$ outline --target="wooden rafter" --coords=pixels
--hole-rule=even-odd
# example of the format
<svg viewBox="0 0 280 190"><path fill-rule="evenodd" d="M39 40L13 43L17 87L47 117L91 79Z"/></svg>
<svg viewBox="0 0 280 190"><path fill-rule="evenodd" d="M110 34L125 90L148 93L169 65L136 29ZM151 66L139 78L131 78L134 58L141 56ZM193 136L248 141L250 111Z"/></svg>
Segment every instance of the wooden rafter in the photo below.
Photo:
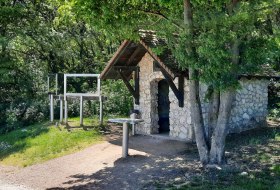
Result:
<svg viewBox="0 0 280 190"><path fill-rule="evenodd" d="M103 79L110 70L112 67L118 60L125 51L126 49L132 42L131 42L127 40L125 40L118 49L117 51L114 55L110 60L108 63L108 64L105 68L100 75L100 78Z"/></svg>
<svg viewBox="0 0 280 190"><path fill-rule="evenodd" d="M130 64L131 66L131 64L134 60L135 58L142 49L143 51L143 47L140 45L139 45L129 58L127 62L128 67Z"/></svg>
<svg viewBox="0 0 280 190"><path fill-rule="evenodd" d="M164 70L167 75L169 75L170 78L174 79L175 77L174 73L163 63L159 57L152 52L151 48L146 45L144 41L140 40L140 43L147 51L154 60L157 61L158 64L160 68Z"/></svg>
<svg viewBox="0 0 280 190"><path fill-rule="evenodd" d="M139 105L139 96L140 98L139 93L139 67L136 67L135 70L135 90L132 86L129 82L129 81L124 74L123 74L121 69L120 69L117 71L123 81L131 94L132 94L135 100L135 104Z"/></svg>
<svg viewBox="0 0 280 190"><path fill-rule="evenodd" d="M140 95L140 78L139 74L140 70L138 66L135 71L134 81L135 87L136 98L135 99L135 104L139 105L140 101L139 103Z"/></svg>
<svg viewBox="0 0 280 190"><path fill-rule="evenodd" d="M113 66L114 69L118 71L118 70L122 69L120 70L127 71L135 71L137 68L137 66Z"/></svg>
<svg viewBox="0 0 280 190"><path fill-rule="evenodd" d="M160 67L162 73L171 89L175 95L178 100L179 104L179 107L184 107L184 76L182 75L179 76L178 81L178 89L176 86L173 81L173 79L169 76L165 70Z"/></svg>

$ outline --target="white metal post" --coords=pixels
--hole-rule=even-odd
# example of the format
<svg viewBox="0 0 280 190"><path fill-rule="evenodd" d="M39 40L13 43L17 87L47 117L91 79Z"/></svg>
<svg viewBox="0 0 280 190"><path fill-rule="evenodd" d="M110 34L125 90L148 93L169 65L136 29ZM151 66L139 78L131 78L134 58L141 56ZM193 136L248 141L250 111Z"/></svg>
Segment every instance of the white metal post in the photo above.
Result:
<svg viewBox="0 0 280 190"><path fill-rule="evenodd" d="M65 108L64 112L65 110L64 118L65 116L65 122L64 120L66 127L68 123L68 106L67 108L68 104L67 106L67 100L65 100L64 102L65 106L64 104Z"/></svg>
<svg viewBox="0 0 280 190"><path fill-rule="evenodd" d="M53 122L54 120L54 101L53 94L50 94L50 121Z"/></svg>
<svg viewBox="0 0 280 190"><path fill-rule="evenodd" d="M103 123L103 100L101 96L100 97L99 99L100 103L100 108L99 112L100 111L99 119L99 123L102 127Z"/></svg>
<svg viewBox="0 0 280 190"><path fill-rule="evenodd" d="M58 74L55 74L56 84L56 88L55 86L56 91L56 95L58 95Z"/></svg>
<svg viewBox="0 0 280 190"><path fill-rule="evenodd" d="M122 150L122 157L125 158L128 156L128 124L129 123L125 122L123 124L123 135Z"/></svg>
<svg viewBox="0 0 280 190"><path fill-rule="evenodd" d="M98 77L97 80L97 91L99 97L101 93L100 90L101 86L100 77Z"/></svg>
<svg viewBox="0 0 280 190"><path fill-rule="evenodd" d="M68 101L66 100L67 86L67 76L68 75L64 74L64 101Z"/></svg>
<svg viewBox="0 0 280 190"><path fill-rule="evenodd" d="M60 123L63 123L63 100L61 97L59 101L60 101Z"/></svg>
<svg viewBox="0 0 280 190"><path fill-rule="evenodd" d="M80 126L83 126L83 96L80 96Z"/></svg>
<svg viewBox="0 0 280 190"><path fill-rule="evenodd" d="M47 78L47 91L49 92L50 79L49 75Z"/></svg>

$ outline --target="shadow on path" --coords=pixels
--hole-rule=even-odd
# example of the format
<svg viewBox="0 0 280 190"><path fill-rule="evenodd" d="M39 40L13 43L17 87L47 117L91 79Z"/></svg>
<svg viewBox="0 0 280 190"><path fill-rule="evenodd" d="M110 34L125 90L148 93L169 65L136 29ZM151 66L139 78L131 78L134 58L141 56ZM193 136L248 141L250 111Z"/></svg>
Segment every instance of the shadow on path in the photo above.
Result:
<svg viewBox="0 0 280 190"><path fill-rule="evenodd" d="M195 171L195 164L199 169L199 164L195 145L178 141L157 139L146 136L135 136L129 138L129 148L139 151L147 153L147 155L131 155L124 159L120 158L114 162L113 167L106 167L90 175L78 174L67 177L71 179L63 183L62 187L55 187L49 188L49 190L60 189L72 189L76 190L81 189L92 189L99 190L124 189L155 189L165 184L174 183L174 180L183 182L184 175L189 168L193 168ZM109 138L109 143L116 145L121 146L121 139L116 135Z"/></svg>
<svg viewBox="0 0 280 190"><path fill-rule="evenodd" d="M129 156L128 158L124 159L121 158L114 162L114 167L108 167L90 175L77 174L77 175L70 176L72 179L64 183L65 187L63 188L59 187L49 188L49 190L60 189L71 189L75 190L86 189L104 190L117 189L156 189L167 184L177 182L182 182L185 174L188 167L188 162L194 164L193 159L186 159L183 154L179 155L173 156L168 156L152 157L139 155Z"/></svg>

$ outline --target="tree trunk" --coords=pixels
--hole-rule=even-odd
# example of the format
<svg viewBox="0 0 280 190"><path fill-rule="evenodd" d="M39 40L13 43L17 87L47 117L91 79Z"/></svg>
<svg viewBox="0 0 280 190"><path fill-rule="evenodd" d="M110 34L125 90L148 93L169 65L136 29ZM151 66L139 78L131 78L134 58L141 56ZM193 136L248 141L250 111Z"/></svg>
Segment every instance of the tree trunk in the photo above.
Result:
<svg viewBox="0 0 280 190"><path fill-rule="evenodd" d="M235 97L235 89L231 88L230 88L220 94L220 105L218 118L216 127L213 134L212 139L210 154L210 163L215 164L222 164L225 162L224 155L225 140L227 133L228 120L229 120L232 104L233 101ZM239 48L240 42L238 38L232 42L231 49L231 60L233 64L238 65L239 63L240 57L239 59L240 52ZM237 6L238 0L233 0L229 12L232 14L234 8ZM237 81L237 76L235 76L235 77Z"/></svg>
<svg viewBox="0 0 280 190"><path fill-rule="evenodd" d="M201 107L201 103L199 97L199 86L198 75L199 73L195 69L189 68L190 85L189 86L190 107L192 108L191 113L191 120L193 124L195 135L196 142L200 158L200 160L203 164L207 164L209 160L209 149L206 142L205 137L204 127L202 114ZM192 39L194 35L193 33L193 29L192 10L190 0L184 0L184 21L186 28L186 32L190 39L187 43L187 47L186 51L190 56L194 56L196 54L195 49L192 43Z"/></svg>
<svg viewBox="0 0 280 190"><path fill-rule="evenodd" d="M208 128L207 135L207 142L210 147L211 144L211 138L213 134L215 128L217 124L218 114L219 114L220 98L220 94L218 90L212 88L212 93L210 97L209 103L208 118L208 125L207 130Z"/></svg>
<svg viewBox="0 0 280 190"><path fill-rule="evenodd" d="M217 121L217 124L212 137L211 147L210 154L210 163L213 164L223 164L225 160L224 159L224 154L225 140L227 133L227 129L229 117L230 116L232 103L235 96L234 90L232 89L231 89L221 93L220 100L220 104L219 113Z"/></svg>
<svg viewBox="0 0 280 190"><path fill-rule="evenodd" d="M220 164L224 163L224 155L225 139L227 134L227 130L228 122L231 111L232 103L235 96L235 90L231 88L221 93L218 91L214 90L213 93L209 109L209 122L208 145L207 143L207 139L205 134L204 125L202 114L199 90L199 72L193 68L189 68L189 75L190 79L189 92L191 112L191 120L193 124L195 135L196 142L200 158L201 164L208 164L209 162L212 164ZM186 51L190 56L197 57L197 53L193 43L194 34L193 29L193 20L192 9L191 5L190 0L184 0L184 20L186 28L186 33L188 36L187 47ZM232 54L232 64L239 64L239 42L237 38L232 44L231 52ZM233 14L233 10L236 6L239 0L232 0L229 10L230 14ZM214 128L213 134L212 136L212 131Z"/></svg>
<svg viewBox="0 0 280 190"><path fill-rule="evenodd" d="M195 78L197 75L197 71L192 70L194 69L189 69L190 80L189 87L189 98L191 110L191 120L193 124L195 135L196 142L200 158L200 160L203 164L207 164L209 160L208 158L209 154L209 149L207 145L205 135L201 107L201 103L199 97L199 83L197 79Z"/></svg>

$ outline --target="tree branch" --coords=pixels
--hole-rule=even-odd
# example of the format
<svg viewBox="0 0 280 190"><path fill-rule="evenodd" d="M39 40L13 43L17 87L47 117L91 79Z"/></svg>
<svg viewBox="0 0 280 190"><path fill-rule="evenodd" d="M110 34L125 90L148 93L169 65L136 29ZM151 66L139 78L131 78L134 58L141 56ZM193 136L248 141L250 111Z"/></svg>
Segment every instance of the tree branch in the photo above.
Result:
<svg viewBox="0 0 280 190"><path fill-rule="evenodd" d="M174 22L170 20L167 16L160 12L159 11L155 12L147 10L142 10L138 9L138 11L144 12L144 13L160 17L161 18L166 20L172 24L176 27L181 30L184 30L181 26Z"/></svg>

